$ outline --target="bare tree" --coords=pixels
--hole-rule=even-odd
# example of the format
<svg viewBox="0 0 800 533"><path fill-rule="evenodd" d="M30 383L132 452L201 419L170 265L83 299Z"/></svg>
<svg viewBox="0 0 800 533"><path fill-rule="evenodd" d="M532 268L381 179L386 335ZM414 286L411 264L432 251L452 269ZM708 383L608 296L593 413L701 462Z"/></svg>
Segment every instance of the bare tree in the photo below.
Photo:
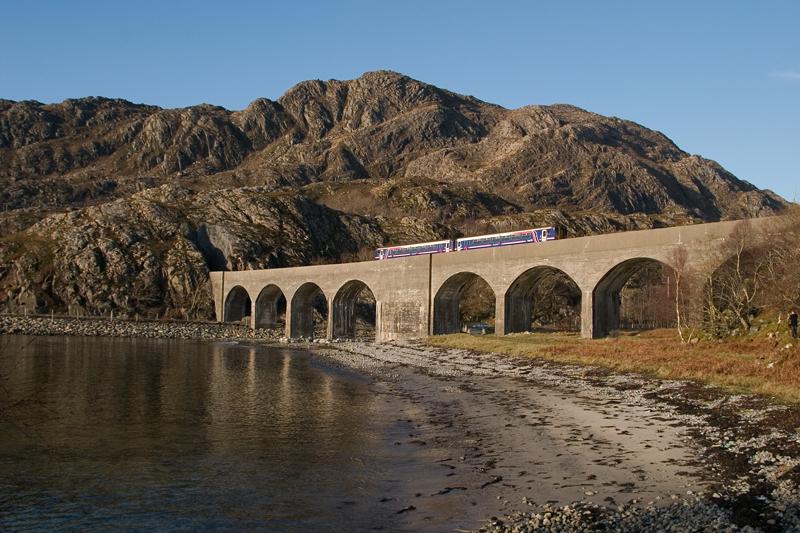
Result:
<svg viewBox="0 0 800 533"><path fill-rule="evenodd" d="M688 261L688 253L684 246L680 245L673 251L671 259L674 277L674 304L676 320L676 328L681 341L685 343L690 342L695 339L698 331L698 312L702 307L698 293L696 275L689 270Z"/></svg>
<svg viewBox="0 0 800 533"><path fill-rule="evenodd" d="M771 230L764 256L764 268L763 273L765 282L764 299L766 305L780 312L788 308L797 308L800 304L800 208L793 208L784 216L777 220L775 226Z"/></svg>
<svg viewBox="0 0 800 533"><path fill-rule="evenodd" d="M745 332L749 331L753 317L758 313L758 299L764 284L764 272L768 257L767 250L758 250L753 243L749 223L743 222L737 225L722 250L729 258L716 272L712 279L713 297L711 305L721 312L721 316L730 320L733 325L741 326Z"/></svg>
<svg viewBox="0 0 800 533"><path fill-rule="evenodd" d="M778 271L777 265L782 261L782 252L770 235L752 235L750 223L743 221L737 225L720 251L725 262L713 273L706 289L705 302L705 318L707 329L712 334L717 335L739 330L746 333L752 328L752 319L766 308L774 306L773 288Z"/></svg>

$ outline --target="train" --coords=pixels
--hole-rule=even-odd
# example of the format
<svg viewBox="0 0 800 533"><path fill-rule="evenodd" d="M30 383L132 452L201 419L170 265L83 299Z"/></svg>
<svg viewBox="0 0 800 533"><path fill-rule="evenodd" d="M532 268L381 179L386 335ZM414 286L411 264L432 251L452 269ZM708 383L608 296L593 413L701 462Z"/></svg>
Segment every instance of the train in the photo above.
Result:
<svg viewBox="0 0 800 533"><path fill-rule="evenodd" d="M379 248L374 253L374 259L379 260L420 255L425 255L463 251L475 249L531 243L538 243L556 240L557 232L555 227L544 227L523 230L449 240L433 241L408 245Z"/></svg>

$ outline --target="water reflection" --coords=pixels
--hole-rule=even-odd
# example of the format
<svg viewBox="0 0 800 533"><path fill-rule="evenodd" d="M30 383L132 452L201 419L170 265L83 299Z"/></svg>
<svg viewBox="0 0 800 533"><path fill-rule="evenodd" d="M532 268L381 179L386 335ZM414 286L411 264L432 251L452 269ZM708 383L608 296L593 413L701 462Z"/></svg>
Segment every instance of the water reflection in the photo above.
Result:
<svg viewBox="0 0 800 533"><path fill-rule="evenodd" d="M368 385L356 377L319 368L307 354L235 344L112 339L7 337L0 361L0 374L5 378L5 403L25 400L0 421L0 528L65 527L92 529L143 527L195 529L199 527L291 529L383 526L372 509L378 473L393 469L385 460L383 419Z"/></svg>

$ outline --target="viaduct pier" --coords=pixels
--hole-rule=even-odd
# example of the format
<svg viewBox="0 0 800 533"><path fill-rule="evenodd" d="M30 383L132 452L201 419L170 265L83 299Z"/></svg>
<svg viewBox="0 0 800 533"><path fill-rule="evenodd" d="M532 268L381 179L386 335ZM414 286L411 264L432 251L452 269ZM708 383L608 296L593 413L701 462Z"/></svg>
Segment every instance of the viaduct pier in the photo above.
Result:
<svg viewBox="0 0 800 533"><path fill-rule="evenodd" d="M533 289L547 272L560 271L573 281L581 292L581 335L586 338L600 338L619 327L619 292L631 276L644 266L655 262L674 270L711 274L729 258L726 254L733 236L757 239L768 233L774 217L600 235L529 244L375 261L259 270L215 272L210 273L217 321L238 322L248 318L252 328L275 327L278 302L282 295L286 302L286 337L313 337L313 300L321 293L328 303L327 338L352 337L355 328L354 312L357 296L367 287L376 301L375 336L377 341L415 338L460 331L459 302L465 286L477 276L485 280L495 294L495 333L500 335L529 330Z"/></svg>

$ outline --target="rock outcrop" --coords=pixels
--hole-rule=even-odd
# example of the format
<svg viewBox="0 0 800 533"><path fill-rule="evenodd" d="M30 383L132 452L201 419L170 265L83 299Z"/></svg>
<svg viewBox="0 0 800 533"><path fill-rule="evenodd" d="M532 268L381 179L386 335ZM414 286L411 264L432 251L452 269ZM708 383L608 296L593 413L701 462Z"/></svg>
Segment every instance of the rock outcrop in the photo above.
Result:
<svg viewBox="0 0 800 533"><path fill-rule="evenodd" d="M205 281L209 270L263 268L366 258L374 246L547 224L559 225L573 235L773 214L785 205L779 197L738 179L714 162L684 152L663 135L631 122L602 116L567 105L532 106L511 110L446 91L393 72L379 71L348 81L309 81L298 84L276 101L257 99L241 112L208 105L172 110L102 98L87 98L52 104L0 100L0 221L4 235L0 243L0 303L5 309L72 310L93 314L106 312L206 316L212 311Z"/></svg>

